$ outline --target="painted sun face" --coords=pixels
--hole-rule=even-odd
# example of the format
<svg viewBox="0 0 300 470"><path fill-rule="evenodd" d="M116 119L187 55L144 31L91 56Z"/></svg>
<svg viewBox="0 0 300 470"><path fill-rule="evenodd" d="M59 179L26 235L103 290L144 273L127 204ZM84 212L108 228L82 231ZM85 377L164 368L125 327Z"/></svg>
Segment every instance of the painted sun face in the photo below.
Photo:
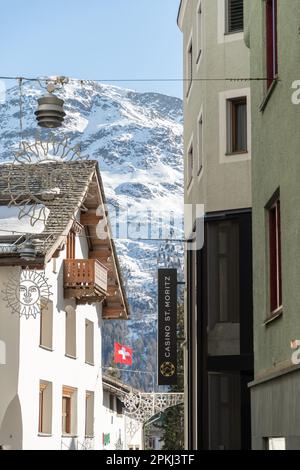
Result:
<svg viewBox="0 0 300 470"><path fill-rule="evenodd" d="M16 313L20 316L25 316L28 320L32 315L35 319L39 313L40 315L41 305L46 306L48 303L51 295L50 288L44 275L44 273L31 270L27 268L21 272L21 276L17 276L10 278L5 290L5 299L12 313Z"/></svg>

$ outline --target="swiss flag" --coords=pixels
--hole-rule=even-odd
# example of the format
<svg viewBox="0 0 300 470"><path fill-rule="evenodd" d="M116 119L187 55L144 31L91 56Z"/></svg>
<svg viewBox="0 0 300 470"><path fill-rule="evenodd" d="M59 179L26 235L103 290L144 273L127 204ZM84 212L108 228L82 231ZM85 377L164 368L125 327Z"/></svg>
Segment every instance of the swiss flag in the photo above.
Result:
<svg viewBox="0 0 300 470"><path fill-rule="evenodd" d="M132 358L133 350L130 348L125 346L118 343L115 343L114 348L114 362L117 363L127 365L132 365Z"/></svg>

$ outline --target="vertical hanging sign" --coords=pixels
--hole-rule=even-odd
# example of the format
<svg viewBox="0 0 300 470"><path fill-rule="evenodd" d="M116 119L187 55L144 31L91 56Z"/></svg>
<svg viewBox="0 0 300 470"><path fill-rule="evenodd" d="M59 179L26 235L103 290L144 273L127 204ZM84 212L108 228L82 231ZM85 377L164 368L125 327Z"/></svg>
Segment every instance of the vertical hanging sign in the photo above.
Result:
<svg viewBox="0 0 300 470"><path fill-rule="evenodd" d="M164 386L177 384L177 269L159 269L158 272L158 385L162 385Z"/></svg>

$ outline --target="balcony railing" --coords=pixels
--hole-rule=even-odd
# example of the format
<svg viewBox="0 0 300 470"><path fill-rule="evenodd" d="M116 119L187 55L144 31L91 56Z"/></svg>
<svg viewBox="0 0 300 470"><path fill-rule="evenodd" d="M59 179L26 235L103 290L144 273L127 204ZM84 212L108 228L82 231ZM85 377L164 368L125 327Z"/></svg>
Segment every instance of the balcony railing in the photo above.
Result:
<svg viewBox="0 0 300 470"><path fill-rule="evenodd" d="M64 284L65 298L73 298L83 303L87 303L101 301L106 297L108 288L108 269L97 260L91 259L82 259L78 260L74 259L66 259L64 262Z"/></svg>

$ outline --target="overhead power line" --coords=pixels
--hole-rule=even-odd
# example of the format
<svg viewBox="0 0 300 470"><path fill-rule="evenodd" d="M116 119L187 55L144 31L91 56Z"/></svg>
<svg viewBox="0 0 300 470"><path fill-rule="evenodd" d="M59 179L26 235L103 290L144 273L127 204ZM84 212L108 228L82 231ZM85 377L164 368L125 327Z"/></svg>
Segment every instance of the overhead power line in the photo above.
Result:
<svg viewBox="0 0 300 470"><path fill-rule="evenodd" d="M88 82L106 83L117 82L194 82L217 81L266 81L269 79L266 77L205 77L203 78L139 78L130 78L96 79L80 79L70 78L71 81L80 83L82 84ZM34 77L16 76L18 77L10 76L0 76L0 80L8 80L40 82L45 81L49 81L53 80L53 77Z"/></svg>

